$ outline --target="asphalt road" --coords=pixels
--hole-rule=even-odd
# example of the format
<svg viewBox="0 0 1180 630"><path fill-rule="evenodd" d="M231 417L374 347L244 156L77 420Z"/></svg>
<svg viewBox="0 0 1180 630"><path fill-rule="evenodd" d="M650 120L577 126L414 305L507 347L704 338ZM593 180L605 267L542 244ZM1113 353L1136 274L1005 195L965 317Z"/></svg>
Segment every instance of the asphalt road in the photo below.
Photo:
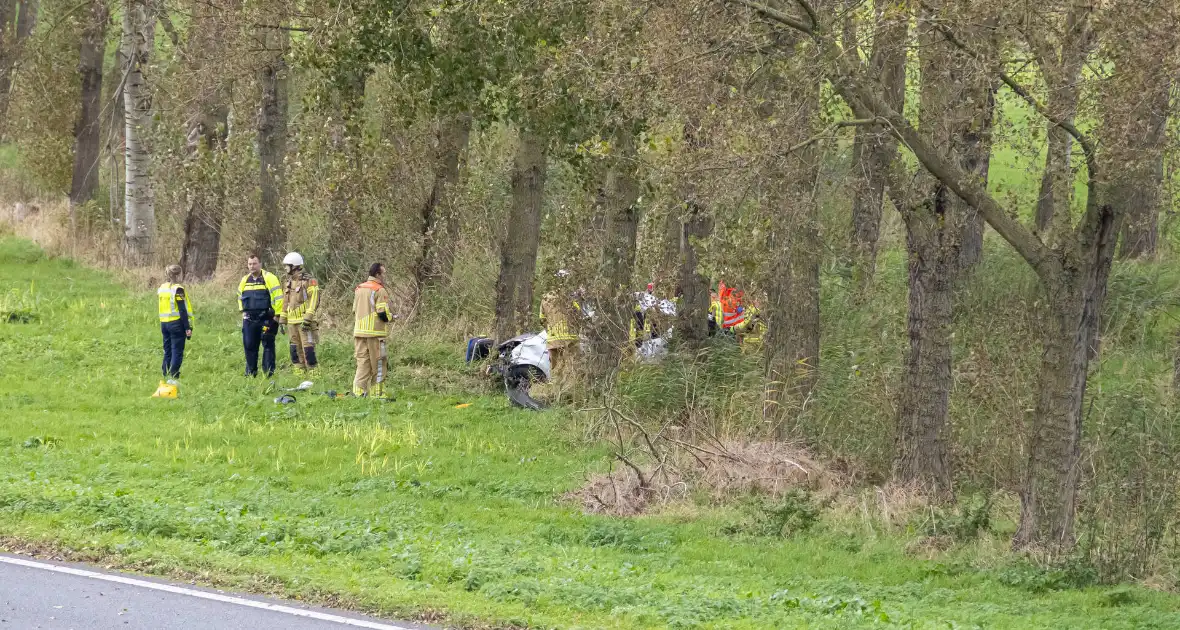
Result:
<svg viewBox="0 0 1180 630"><path fill-rule="evenodd" d="M0 554L0 630L93 630L112 629L135 630L229 630L233 629L344 630L351 628L369 628L375 630L430 630L425 626L401 622L382 621L345 612L310 607L298 602L286 602L201 588L121 573L115 573L77 564L43 562L23 557Z"/></svg>

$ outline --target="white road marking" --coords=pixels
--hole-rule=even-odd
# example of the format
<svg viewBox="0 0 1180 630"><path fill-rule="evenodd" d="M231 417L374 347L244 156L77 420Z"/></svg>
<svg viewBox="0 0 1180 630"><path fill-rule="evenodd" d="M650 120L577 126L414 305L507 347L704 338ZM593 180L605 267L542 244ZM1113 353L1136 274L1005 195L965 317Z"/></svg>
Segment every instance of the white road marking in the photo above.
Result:
<svg viewBox="0 0 1180 630"><path fill-rule="evenodd" d="M15 565L111 582L243 606L356 627L367 628L374 630L414 630L409 627L375 622L247 599L132 578L121 575L109 574L4 556L0 556L0 563Z"/></svg>

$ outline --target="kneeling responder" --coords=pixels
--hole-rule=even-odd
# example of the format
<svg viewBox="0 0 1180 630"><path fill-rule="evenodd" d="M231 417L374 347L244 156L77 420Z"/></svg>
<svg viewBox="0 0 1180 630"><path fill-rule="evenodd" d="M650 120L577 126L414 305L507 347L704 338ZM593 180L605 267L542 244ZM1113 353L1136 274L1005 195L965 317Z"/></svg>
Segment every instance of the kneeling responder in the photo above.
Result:
<svg viewBox="0 0 1180 630"><path fill-rule="evenodd" d="M304 259L298 252L290 252L283 260L287 274L283 282L282 305L282 313L279 319L280 325L286 326L289 335L291 360L297 371L310 370L318 365L315 351L318 327L315 318L318 306L319 290L317 281L303 269Z"/></svg>
<svg viewBox="0 0 1180 630"><path fill-rule="evenodd" d="M176 385L179 377L186 341L191 339L194 315L191 306L191 301L180 281L182 273L181 266L171 265L165 271L167 281L158 288L158 311L163 339L163 353L162 372L169 385Z"/></svg>
<svg viewBox="0 0 1180 630"><path fill-rule="evenodd" d="M354 307L354 342L357 365L353 388L354 395L385 398L384 382L388 372L386 340L392 315L388 306L388 294L383 284L385 266L378 262L370 267L368 280L355 288Z"/></svg>
<svg viewBox="0 0 1180 630"><path fill-rule="evenodd" d="M257 376L259 347L262 346L262 368L267 377L273 376L276 366L276 338L278 331L277 314L282 313L283 291L277 276L263 269L258 254L250 254L247 263L249 273L241 279L238 289L238 303L242 318L242 333L246 364L246 376Z"/></svg>

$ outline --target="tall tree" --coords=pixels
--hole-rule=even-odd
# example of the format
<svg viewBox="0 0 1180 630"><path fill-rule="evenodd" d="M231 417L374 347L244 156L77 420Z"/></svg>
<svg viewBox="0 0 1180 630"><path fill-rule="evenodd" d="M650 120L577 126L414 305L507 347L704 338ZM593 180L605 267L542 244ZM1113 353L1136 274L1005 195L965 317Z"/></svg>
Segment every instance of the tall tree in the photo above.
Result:
<svg viewBox="0 0 1180 630"><path fill-rule="evenodd" d="M852 174L855 181L850 235L854 273L858 286L862 289L871 283L875 271L882 214L888 170L897 155L897 141L878 127L858 126L854 140ZM876 19L871 56L869 62L870 71L881 84L890 105L898 111L904 111L906 93L905 74L909 20L909 15L903 2L876 3ZM849 28L844 49L856 51L855 28ZM850 13L846 20L849 25L855 25L855 15Z"/></svg>
<svg viewBox="0 0 1180 630"><path fill-rule="evenodd" d="M1103 138L1104 145L1122 147L1124 159L1113 169L1109 195L1112 204L1123 206L1126 218L1122 232L1119 256L1124 259L1147 258L1155 256L1159 235L1159 220L1164 190L1164 157L1171 92L1174 78L1166 72L1167 65L1144 60L1147 65L1144 98L1134 100L1132 111L1127 112L1105 111L1105 115L1121 115L1128 118L1130 124L1121 137ZM1161 51L1176 47L1175 32L1165 31L1155 38ZM1112 55L1126 56L1126 49L1119 51L1112 51ZM1107 124L1104 129L1110 130L1116 126Z"/></svg>
<svg viewBox="0 0 1180 630"><path fill-rule="evenodd" d="M74 157L70 195L70 213L71 233L76 234L77 207L93 199L99 180L99 169L103 75L107 26L109 21L109 12L104 0L94 0L89 3L80 40L79 71L81 77L80 108L75 128Z"/></svg>
<svg viewBox="0 0 1180 630"><path fill-rule="evenodd" d="M291 36L284 23L286 11L281 8L273 13L274 24L262 26L261 45L264 57L256 76L261 90L261 98L258 109L256 130L259 167L259 202L261 218L255 230L254 240L260 252L270 264L277 264L282 255L281 250L286 240L286 232L282 217L282 187L287 149L288 123L289 75L287 59Z"/></svg>
<svg viewBox="0 0 1180 630"><path fill-rule="evenodd" d="M454 255L454 246L458 238L459 212L452 202L453 188L459 176L460 159L468 144L472 121L471 114L463 113L448 117L437 124L435 152L434 178L430 193L421 210L421 254L415 270L415 279L419 294L426 288L443 284L449 279L453 267Z"/></svg>
<svg viewBox="0 0 1180 630"><path fill-rule="evenodd" d="M39 6L38 0L0 0L0 120L4 119L7 114L13 75L23 53L25 42L31 34L36 23Z"/></svg>
<svg viewBox="0 0 1180 630"><path fill-rule="evenodd" d="M610 151L598 166L595 207L597 215L604 217L605 235L598 257L594 295L598 297L599 315L592 322L589 336L591 345L589 374L592 380L591 386L601 390L611 383L610 375L619 368L629 341L629 333L634 304L631 283L635 265L640 213L638 202L640 192L636 169L637 159L634 124L627 121L614 129Z"/></svg>
<svg viewBox="0 0 1180 630"><path fill-rule="evenodd" d="M1087 163L1087 199L1085 212L1076 224L1061 219L1050 245L1042 241L1034 232L1014 219L986 189L952 157L931 144L903 114L887 104L882 90L859 61L844 54L830 28L830 19L822 19L808 0L795 0L804 10L802 16L748 0L732 0L753 9L761 18L810 35L820 48L822 58L832 72L832 86L859 118L879 119L910 150L925 169L982 215L985 221L1021 255L1038 276L1046 297L1042 329L1042 366L1038 388L1038 402L1029 419L1029 463L1023 483L1021 521L1013 543L1019 548L1034 545L1068 549L1073 544L1079 469L1082 401L1085 395L1090 349L1096 337L1097 315L1103 302L1122 214L1104 200L1099 183L1102 177L1093 140L1071 123L1051 113L1008 73L998 72L1001 81L1054 124L1069 133L1081 147ZM977 58L982 56L956 35L955 22L938 22L939 28L950 43ZM1175 11L1176 6L1141 6L1125 9L1141 19L1154 12Z"/></svg>
<svg viewBox="0 0 1180 630"><path fill-rule="evenodd" d="M700 346L708 337L707 318L710 301L710 282L700 268L702 257L700 250L703 242L711 236L715 227L715 222L707 207L693 174L682 183L683 197L680 216L673 226L674 240L670 243L675 251L678 269L678 283L681 293L681 298L676 329L678 336L690 346ZM707 148L706 131L697 118L684 123L685 151L691 156L701 154Z"/></svg>
<svg viewBox="0 0 1180 630"><path fill-rule="evenodd" d="M150 148L147 143L152 123L152 92L147 75L155 43L155 12L148 0L125 0L123 11L123 53L126 59L125 77L123 90L125 118L125 186L124 213L125 247L129 261L135 264L146 264L154 254L156 223Z"/></svg>
<svg viewBox="0 0 1180 630"><path fill-rule="evenodd" d="M891 188L906 225L906 245L908 256L908 301L907 328L910 346L906 357L899 400L894 477L903 482L918 484L935 494L946 495L952 490L946 443L946 433L952 377L953 287L964 262L972 265L982 243L981 226L976 225L979 215L939 180L922 172L917 179L921 197L915 200L901 191L905 184L896 180ZM931 1L919 11L918 52L921 82L920 88L919 131L929 143L985 188L993 109L993 75L976 67L991 68L996 58L983 52L975 59L948 41L938 25L949 20L957 24L987 24L988 16L974 13L969 5ZM964 37L976 51L990 51L988 30L971 28ZM977 250L973 260L963 261L963 249L969 245Z"/></svg>
<svg viewBox="0 0 1180 630"><path fill-rule="evenodd" d="M519 136L511 176L511 209L507 223L502 234L500 271L496 287L495 320L496 339L502 341L512 337L529 327L533 321L532 305L534 294L534 278L540 239L540 227L546 177L547 143L541 136L531 130L522 130Z"/></svg>
<svg viewBox="0 0 1180 630"><path fill-rule="evenodd" d="M186 69L198 87L187 125L188 172L194 176L188 187L184 241L180 264L187 279L200 280L211 278L215 272L220 252L225 186L220 162L225 150L229 131L229 88L227 80L217 67L217 55L226 45L225 35L228 31L229 12L235 8L232 0L217 7L201 0L194 0L190 6L191 18L188 37L183 47Z"/></svg>
<svg viewBox="0 0 1180 630"><path fill-rule="evenodd" d="M767 301L764 312L767 330L764 348L765 372L763 415L765 420L774 423L778 437L786 437L789 428L785 412L788 399L802 402L809 398L817 381L820 344L820 265L823 258L816 193L822 150L810 138L818 132L820 107L820 82L791 80L795 76L813 76L804 65L809 56L809 41L784 42L780 35L779 48L784 51L783 58L775 60L767 72L767 103L764 113L788 119L775 141L799 149L778 160L772 160L763 178L768 200L767 270L763 273L767 288Z"/></svg>

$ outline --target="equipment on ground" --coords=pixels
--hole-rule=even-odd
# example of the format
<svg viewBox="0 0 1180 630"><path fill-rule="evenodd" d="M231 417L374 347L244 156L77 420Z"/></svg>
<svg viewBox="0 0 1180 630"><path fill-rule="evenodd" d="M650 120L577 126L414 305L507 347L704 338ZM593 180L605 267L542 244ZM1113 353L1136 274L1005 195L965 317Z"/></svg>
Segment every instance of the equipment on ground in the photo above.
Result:
<svg viewBox="0 0 1180 630"><path fill-rule="evenodd" d="M298 387L284 389L283 391L291 392L302 391L306 391L310 389L313 385L313 381L304 381L297 386Z"/></svg>
<svg viewBox="0 0 1180 630"><path fill-rule="evenodd" d="M176 399L178 396L178 388L177 384L160 381L159 385L156 391L152 394L151 398L161 398Z"/></svg>

